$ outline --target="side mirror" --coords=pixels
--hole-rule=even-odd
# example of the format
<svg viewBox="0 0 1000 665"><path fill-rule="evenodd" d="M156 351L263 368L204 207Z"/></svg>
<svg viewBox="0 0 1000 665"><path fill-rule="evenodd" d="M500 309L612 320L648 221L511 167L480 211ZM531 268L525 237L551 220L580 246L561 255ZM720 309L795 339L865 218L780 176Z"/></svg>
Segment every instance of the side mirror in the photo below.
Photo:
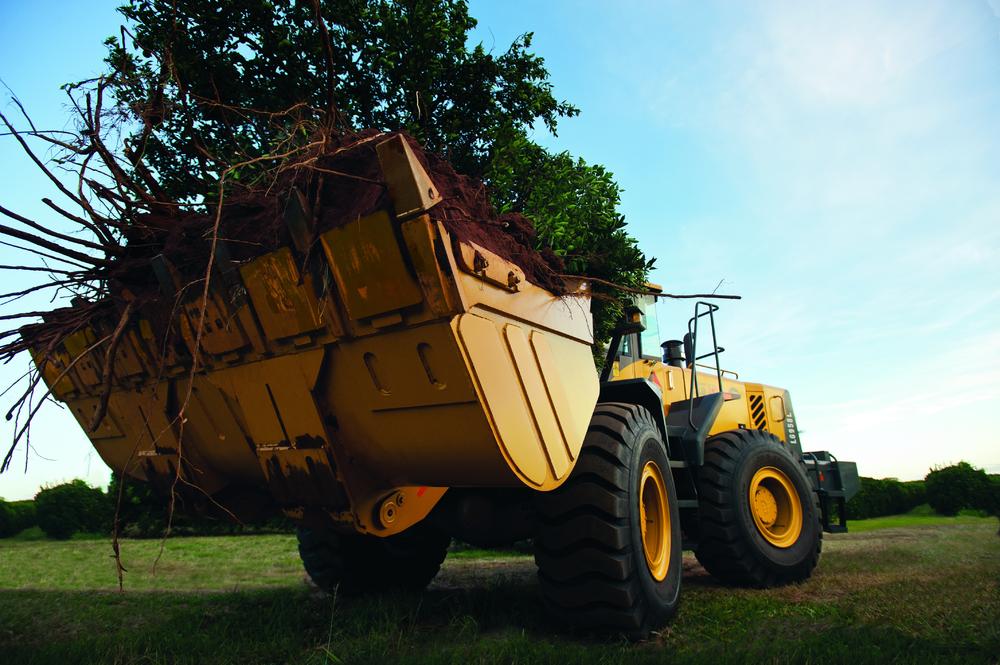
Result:
<svg viewBox="0 0 1000 665"><path fill-rule="evenodd" d="M623 319L614 330L612 334L624 336L635 333L640 333L645 330L645 326L643 322L643 314L641 309L635 306L626 306Z"/></svg>

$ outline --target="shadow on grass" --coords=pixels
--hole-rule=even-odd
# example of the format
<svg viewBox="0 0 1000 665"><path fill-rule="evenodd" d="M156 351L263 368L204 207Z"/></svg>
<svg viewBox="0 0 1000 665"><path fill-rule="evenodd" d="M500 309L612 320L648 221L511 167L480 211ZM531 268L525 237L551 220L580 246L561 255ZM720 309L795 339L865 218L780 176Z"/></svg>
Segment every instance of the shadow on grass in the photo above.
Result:
<svg viewBox="0 0 1000 665"><path fill-rule="evenodd" d="M13 663L170 662L272 663L277 662L380 662L407 659L424 662L429 654L460 650L477 643L506 642L513 638L539 642L557 631L541 610L536 588L522 584L505 584L500 580L483 588L430 590L418 595L391 594L364 598L331 597L300 587L220 593L174 592L128 592L124 593L27 590L0 590L0 661Z"/></svg>
<svg viewBox="0 0 1000 665"><path fill-rule="evenodd" d="M589 634L567 635L542 607L529 562L511 562L509 570L497 569L482 577L452 569L441 584L421 594L350 598L324 596L302 585L223 593L0 590L0 661L19 664L124 663L492 663L650 663L849 662L853 665L887 662L994 662L996 639L976 643L949 638L947 632L920 634L899 626L862 622L852 607L790 602L767 593L735 593L719 585L698 566L687 564L684 583L688 590L679 615L662 634L641 645Z"/></svg>

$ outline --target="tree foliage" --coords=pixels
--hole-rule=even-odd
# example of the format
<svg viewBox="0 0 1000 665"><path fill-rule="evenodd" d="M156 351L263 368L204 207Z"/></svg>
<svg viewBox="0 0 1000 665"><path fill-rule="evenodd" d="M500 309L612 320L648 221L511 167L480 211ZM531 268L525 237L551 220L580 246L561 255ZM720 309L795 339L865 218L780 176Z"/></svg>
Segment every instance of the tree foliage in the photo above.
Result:
<svg viewBox="0 0 1000 665"><path fill-rule="evenodd" d="M33 500L23 500L10 502L0 501L0 538L15 535L36 524L35 506Z"/></svg>
<svg viewBox="0 0 1000 665"><path fill-rule="evenodd" d="M318 3L287 0L133 0L120 9L134 32L131 36L109 38L109 63L117 73L113 89L126 111L136 113L144 124L155 128L143 150L176 196L203 191L214 183L219 163L235 163L264 153L286 139L286 132L303 112L335 106L339 122L352 127L407 131L431 150L447 156L459 171L476 176L484 174L499 133L540 123L554 132L560 117L576 115L578 109L554 97L543 59L530 52L532 33L524 33L504 52L495 56L480 44L468 49L467 37L476 24L462 0L323 0ZM287 113L295 105L304 105L299 111ZM317 5L324 23L317 20Z"/></svg>
<svg viewBox="0 0 1000 665"><path fill-rule="evenodd" d="M117 512L119 535L132 538L157 538L163 536L168 522L168 499L156 493L148 483L129 481L121 487L119 474L113 473L107 492L90 486L80 479L43 489L37 494L34 501L5 502L0 499L0 538L13 535L36 523L49 538L62 540L71 538L75 533L112 533ZM177 536L258 533L286 533L295 530L287 519L279 514L262 516L254 521L237 524L227 519L181 510L175 516L170 533ZM121 502L117 501L121 490Z"/></svg>
<svg viewBox="0 0 1000 665"><path fill-rule="evenodd" d="M103 491L89 486L82 480L75 480L70 482L43 489L35 496L35 506L38 525L49 537L57 539L67 539L76 533L104 533L109 531L111 520L111 507Z"/></svg>
<svg viewBox="0 0 1000 665"><path fill-rule="evenodd" d="M565 264L567 273L588 276L626 287L641 288L654 261L645 258L636 241L627 231L624 217L618 210L621 190L610 172L600 165L592 165L565 152L553 154L522 135L504 140L497 148L486 175L494 190L494 203L500 212L518 212L534 220L539 242L552 248ZM619 301L600 297L609 294L608 288L598 283L593 286L598 297L593 304L597 340L607 339L615 322L622 314Z"/></svg>
<svg viewBox="0 0 1000 665"><path fill-rule="evenodd" d="M994 499L991 479L982 469L978 469L964 461L951 466L932 470L925 478L928 502L935 511L944 515L954 515L963 509L975 509L990 510Z"/></svg>
<svg viewBox="0 0 1000 665"><path fill-rule="evenodd" d="M535 127L555 133L560 119L577 115L576 107L555 97L544 60L531 51L532 33L525 33L499 54L469 42L476 24L463 0L132 0L120 10L129 22L121 35L107 39L110 89L117 103L117 118L134 120L124 140L126 154L150 166L165 193L178 200L198 200L215 190L222 169L264 155L277 154L299 138L293 135L302 117L318 114L343 127L407 131L431 150L446 156L459 171L486 180L499 212L518 211L534 220L539 246L548 245L564 259L569 273L583 274L627 287L641 286L651 266L626 230L624 219L617 209L621 191L608 171L567 154L547 151L528 137ZM595 300L596 337L603 342L620 310L615 300ZM232 177L254 178L254 166L248 166Z"/></svg>
<svg viewBox="0 0 1000 665"><path fill-rule="evenodd" d="M923 480L911 481L900 481L894 478L861 478L860 490L847 504L847 511L850 519L866 519L883 516L903 514L926 502L926 492Z"/></svg>
<svg viewBox="0 0 1000 665"><path fill-rule="evenodd" d="M979 508L994 516L1000 518L1000 475L996 474L990 474L988 478L989 481L987 485L983 487L983 491L979 503Z"/></svg>
<svg viewBox="0 0 1000 665"><path fill-rule="evenodd" d="M156 492L150 484L127 479L122 487L120 474L113 471L107 494L113 517L117 510L119 535L129 538L161 538L165 532L168 522L168 498ZM290 533L294 531L292 523L279 512L263 515L251 521L236 523L224 516L205 514L192 510L186 510L184 505L178 505L170 524L170 533L174 536L191 536L272 533Z"/></svg>
<svg viewBox="0 0 1000 665"><path fill-rule="evenodd" d="M6 538L16 533L14 516L13 511L8 503L0 498L0 538Z"/></svg>

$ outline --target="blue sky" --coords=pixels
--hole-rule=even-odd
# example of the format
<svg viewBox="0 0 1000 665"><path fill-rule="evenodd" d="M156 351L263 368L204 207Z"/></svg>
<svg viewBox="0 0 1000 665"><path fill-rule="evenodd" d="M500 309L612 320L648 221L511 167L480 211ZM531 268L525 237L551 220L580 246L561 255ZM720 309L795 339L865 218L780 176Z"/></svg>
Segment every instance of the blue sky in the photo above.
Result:
<svg viewBox="0 0 1000 665"><path fill-rule="evenodd" d="M562 123L558 139L537 135L547 145L608 166L624 189L622 209L647 255L658 257L653 279L672 292L723 291L743 295L743 301L723 304L718 327L726 365L747 379L790 388L806 446L857 461L863 475L921 478L931 466L964 460L1000 473L1000 439L991 417L1000 396L1000 10L999 0L961 2L577 2L472 2L472 14L481 20L476 37L500 52L521 32L535 32L534 50L546 58L558 96L579 105L583 115ZM113 2L32 4L0 1L0 75L46 128L66 126L58 84L100 72L101 40L118 29ZM33 437L27 475L19 468L0 476L0 497L30 497L40 484L78 477L104 483L108 473L73 420L56 408L47 407ZM0 141L0 202L24 212L41 212L37 199L51 193L8 138ZM664 337L681 336L691 304L670 302L658 307ZM5 386L23 367L0 368ZM10 251L0 247L0 263L9 263ZM4 112L17 112L3 97Z"/></svg>

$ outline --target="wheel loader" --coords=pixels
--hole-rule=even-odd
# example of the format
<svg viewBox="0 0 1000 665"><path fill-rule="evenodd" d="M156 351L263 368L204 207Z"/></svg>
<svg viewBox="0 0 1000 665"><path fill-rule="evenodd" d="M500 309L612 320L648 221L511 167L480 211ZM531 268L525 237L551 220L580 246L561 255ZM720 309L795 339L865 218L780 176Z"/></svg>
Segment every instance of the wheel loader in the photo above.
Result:
<svg viewBox="0 0 1000 665"><path fill-rule="evenodd" d="M825 452L803 453L788 390L740 380L719 365L713 304L698 302L683 339L661 342L652 308L658 289L636 299L615 331L601 372L595 369L589 285L581 278L558 296L534 284L520 267L486 248L451 235L435 213L442 196L406 142L396 135L378 144L377 153L391 205L341 227L319 232L309 226L292 196L284 212L290 244L240 264L221 254L207 297L182 291L169 265L150 265L165 292L179 303L171 322L137 319L121 336L113 368L106 368L99 341L116 323L96 321L67 338L39 367L53 395L68 406L109 468L175 496L185 506L245 519L279 510L298 525L299 550L307 574L321 588L351 593L424 588L438 571L452 538L490 548L532 540L542 596L560 622L640 638L665 624L678 607L682 550L692 550L707 571L726 584L766 587L806 580L819 560L822 532L845 529L847 501L859 487L856 467ZM163 324L180 331L174 344L160 343Z"/></svg>

